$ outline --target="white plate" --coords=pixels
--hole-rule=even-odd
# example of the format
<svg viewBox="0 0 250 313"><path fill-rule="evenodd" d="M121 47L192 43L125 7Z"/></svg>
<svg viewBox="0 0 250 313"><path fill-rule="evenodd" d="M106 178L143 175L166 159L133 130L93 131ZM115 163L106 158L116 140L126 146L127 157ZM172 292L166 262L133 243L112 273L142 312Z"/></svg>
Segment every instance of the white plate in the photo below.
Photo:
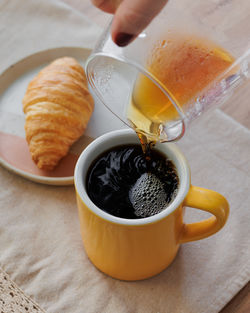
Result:
<svg viewBox="0 0 250 313"><path fill-rule="evenodd" d="M21 166L15 162L21 157L30 158L29 153L25 146L21 152L15 144L15 139L21 137L23 144L25 139L24 124L25 118L22 109L22 99L25 93L28 84L35 75L45 66L50 62L57 58L65 56L70 56L76 58L83 67L86 60L91 51L84 48L58 48L44 51L31 55L11 66L4 72L0 76L0 135L0 164L11 171L33 181L45 184L58 185L69 185L73 184L73 171L62 177L56 173L52 173L37 170L35 164L33 170L31 167L27 168ZM84 135L79 139L77 143L72 146L71 153L79 154L92 140L109 131L127 127L117 118L94 96L92 91L95 102L95 108L92 116ZM67 165L67 159L65 162L61 162L59 166Z"/></svg>

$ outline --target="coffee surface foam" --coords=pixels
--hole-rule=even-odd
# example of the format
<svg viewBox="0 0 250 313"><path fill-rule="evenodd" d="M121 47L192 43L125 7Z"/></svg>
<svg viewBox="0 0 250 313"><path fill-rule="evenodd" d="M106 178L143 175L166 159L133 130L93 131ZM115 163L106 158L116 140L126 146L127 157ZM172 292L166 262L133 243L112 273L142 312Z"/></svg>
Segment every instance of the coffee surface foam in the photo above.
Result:
<svg viewBox="0 0 250 313"><path fill-rule="evenodd" d="M141 177L140 176L134 185L130 190L129 197L132 205L135 211L135 215L139 217L146 217L154 215L160 212L167 204L166 199L167 195L164 189L164 185L157 176L151 173L144 173Z"/></svg>

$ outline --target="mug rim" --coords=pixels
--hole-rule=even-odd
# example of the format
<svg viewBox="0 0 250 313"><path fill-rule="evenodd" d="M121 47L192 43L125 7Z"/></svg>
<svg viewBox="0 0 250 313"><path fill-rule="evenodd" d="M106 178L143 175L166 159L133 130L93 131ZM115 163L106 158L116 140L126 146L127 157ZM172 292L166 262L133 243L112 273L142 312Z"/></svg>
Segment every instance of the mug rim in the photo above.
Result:
<svg viewBox="0 0 250 313"><path fill-rule="evenodd" d="M89 167L96 158L102 153L113 147L125 144L140 144L139 140L135 132L129 129L125 129L123 130L118 130L109 132L97 138L93 141L84 149L79 157L75 167L74 176L74 181L75 189L77 194L90 211L99 217L109 222L122 225L133 226L145 225L157 222L165 218L175 211L185 199L190 187L190 171L188 163L186 159L178 147L172 143L157 143L155 147L157 150L163 152L175 165L177 169L177 173L180 180L180 183L177 194L170 204L160 212L152 216L144 218L134 219L128 219L114 216L102 210L94 204L87 194L85 183L87 173ZM175 157L175 161L164 151L166 150ZM113 143L114 139L118 140L118 143ZM90 157L96 154L95 158ZM87 169L84 167L86 162ZM107 142L110 145L106 147ZM181 168L181 174L179 172Z"/></svg>

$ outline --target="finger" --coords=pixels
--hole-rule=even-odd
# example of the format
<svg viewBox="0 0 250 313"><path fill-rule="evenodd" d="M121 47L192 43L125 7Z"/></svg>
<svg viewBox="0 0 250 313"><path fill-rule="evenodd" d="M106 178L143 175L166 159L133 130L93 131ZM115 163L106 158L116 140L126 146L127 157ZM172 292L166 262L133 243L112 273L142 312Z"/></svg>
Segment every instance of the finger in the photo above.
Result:
<svg viewBox="0 0 250 313"><path fill-rule="evenodd" d="M122 1L123 0L91 0L92 4L103 11L107 13L111 13L114 14L116 10Z"/></svg>
<svg viewBox="0 0 250 313"><path fill-rule="evenodd" d="M114 18L111 29L111 33L113 41L120 46L125 46L135 38L152 20L162 9L169 0L123 0L117 9Z"/></svg>

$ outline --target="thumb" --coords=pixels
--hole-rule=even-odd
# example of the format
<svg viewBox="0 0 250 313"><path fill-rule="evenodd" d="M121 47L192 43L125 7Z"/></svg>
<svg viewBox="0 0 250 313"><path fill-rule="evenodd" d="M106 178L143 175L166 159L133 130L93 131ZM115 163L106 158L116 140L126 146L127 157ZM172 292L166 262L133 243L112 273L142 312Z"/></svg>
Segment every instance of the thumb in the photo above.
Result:
<svg viewBox="0 0 250 313"><path fill-rule="evenodd" d="M125 46L133 40L152 20L162 9L169 0L123 0L118 7L115 13L111 29L111 35L113 40L117 45L121 46Z"/></svg>

